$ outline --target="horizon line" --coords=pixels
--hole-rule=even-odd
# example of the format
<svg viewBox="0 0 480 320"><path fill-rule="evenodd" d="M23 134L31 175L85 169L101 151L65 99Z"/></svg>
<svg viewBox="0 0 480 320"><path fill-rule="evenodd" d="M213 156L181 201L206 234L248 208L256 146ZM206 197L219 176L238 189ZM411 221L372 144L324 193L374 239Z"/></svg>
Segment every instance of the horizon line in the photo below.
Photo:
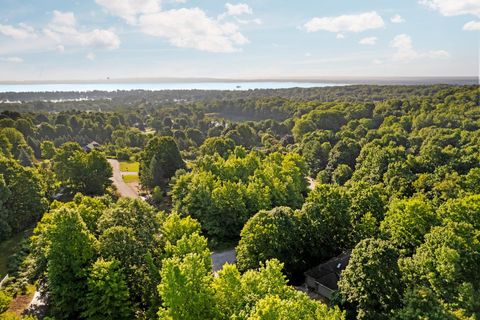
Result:
<svg viewBox="0 0 480 320"><path fill-rule="evenodd" d="M338 84L342 83L347 84L371 84L373 80L382 83L388 83L400 81L403 82L412 82L417 83L426 81L427 84L441 84L443 79L449 82L470 82L475 81L478 85L480 76L330 76L310 77L302 76L300 77L230 77L226 78L218 77L132 77L112 78L108 77L101 79L61 79L39 80L0 80L0 85L20 85L43 84L95 84L110 83L114 84L119 83L196 83L201 82L206 83L210 82L214 83L219 82L278 82L331 83Z"/></svg>

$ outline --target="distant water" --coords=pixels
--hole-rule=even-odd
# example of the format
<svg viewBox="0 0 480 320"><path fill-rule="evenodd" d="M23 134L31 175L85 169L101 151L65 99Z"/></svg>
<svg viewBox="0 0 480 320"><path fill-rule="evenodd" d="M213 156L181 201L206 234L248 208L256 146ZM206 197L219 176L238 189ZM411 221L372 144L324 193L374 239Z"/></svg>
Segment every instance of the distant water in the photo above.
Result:
<svg viewBox="0 0 480 320"><path fill-rule="evenodd" d="M179 82L177 83L86 83L64 84L0 84L0 92L45 92L68 91L74 91L83 92L96 90L101 91L134 90L189 90L193 89L204 90L238 90L261 89L277 89L298 87L302 88L339 86L345 84L310 82L199 82L197 83Z"/></svg>

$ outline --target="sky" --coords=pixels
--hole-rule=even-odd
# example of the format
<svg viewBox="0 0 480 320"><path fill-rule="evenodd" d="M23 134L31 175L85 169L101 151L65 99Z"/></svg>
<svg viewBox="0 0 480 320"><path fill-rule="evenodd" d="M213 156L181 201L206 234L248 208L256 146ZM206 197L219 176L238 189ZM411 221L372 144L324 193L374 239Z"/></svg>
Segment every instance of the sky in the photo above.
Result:
<svg viewBox="0 0 480 320"><path fill-rule="evenodd" d="M0 0L0 81L47 80L91 80L96 79L174 77L259 78L372 77L479 76L480 0L337 0L333 1L281 0L203 0L8 0Z"/></svg>

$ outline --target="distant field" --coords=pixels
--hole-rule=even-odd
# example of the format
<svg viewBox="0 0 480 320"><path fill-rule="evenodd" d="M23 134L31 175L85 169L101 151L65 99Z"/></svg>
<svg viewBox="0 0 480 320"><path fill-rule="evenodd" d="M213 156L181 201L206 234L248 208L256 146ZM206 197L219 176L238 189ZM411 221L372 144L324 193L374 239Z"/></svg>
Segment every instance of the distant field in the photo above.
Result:
<svg viewBox="0 0 480 320"><path fill-rule="evenodd" d="M121 161L120 164L120 171L125 172L138 172L139 170L139 163L137 162L131 162Z"/></svg>
<svg viewBox="0 0 480 320"><path fill-rule="evenodd" d="M126 183L137 182L139 179L138 175L123 175L122 177L124 182Z"/></svg>

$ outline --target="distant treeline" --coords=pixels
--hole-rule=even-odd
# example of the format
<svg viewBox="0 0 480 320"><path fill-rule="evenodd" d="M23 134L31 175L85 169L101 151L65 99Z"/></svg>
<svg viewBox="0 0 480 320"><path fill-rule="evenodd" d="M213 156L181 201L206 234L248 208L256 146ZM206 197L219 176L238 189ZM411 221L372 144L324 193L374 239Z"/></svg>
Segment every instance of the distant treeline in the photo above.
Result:
<svg viewBox="0 0 480 320"><path fill-rule="evenodd" d="M381 101L393 98L401 99L414 96L439 96L444 97L449 95L455 90L457 86L445 85L430 85L418 86L398 85L394 86L388 85L351 85L345 86L306 88L270 89L240 90L236 91L226 90L163 90L159 91L139 90L131 90L74 92L10 92L0 93L0 106L0 110L31 111L64 111L73 109L82 110L115 110L123 106L130 106L140 102L157 104L163 103L210 102L244 100L264 98L280 98L298 101L310 101L315 100L320 102L341 101L348 102ZM475 88L479 86L463 86Z"/></svg>

